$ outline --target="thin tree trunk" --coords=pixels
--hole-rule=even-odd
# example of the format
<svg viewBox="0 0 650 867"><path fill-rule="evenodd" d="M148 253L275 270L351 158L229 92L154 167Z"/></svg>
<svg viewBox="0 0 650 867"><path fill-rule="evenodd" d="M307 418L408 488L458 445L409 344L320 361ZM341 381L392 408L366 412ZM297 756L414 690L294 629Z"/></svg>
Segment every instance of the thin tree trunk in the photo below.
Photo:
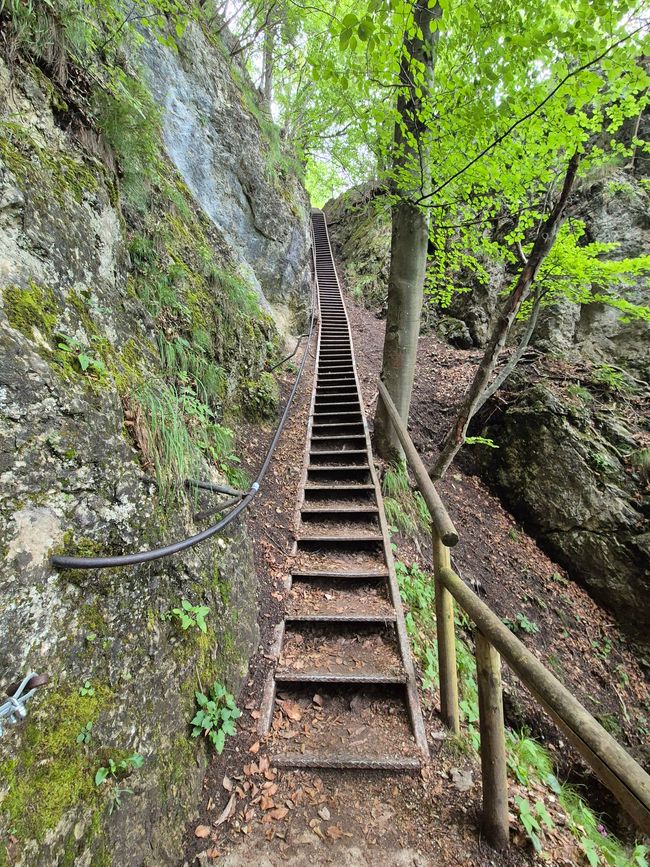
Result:
<svg viewBox="0 0 650 867"><path fill-rule="evenodd" d="M473 414L479 411L489 398L493 396L503 385L507 380L519 362L529 344L535 330L540 311L543 294L538 294L535 298L532 310L523 335L517 348L508 360L504 367L491 383L484 391L478 401Z"/></svg>
<svg viewBox="0 0 650 867"><path fill-rule="evenodd" d="M426 267L429 226L429 212L413 203L415 199L425 196L430 186L430 161L426 128L420 119L421 97L417 95L412 80L411 59L425 65L424 93L432 89L439 29L431 32L430 21L440 18L441 10L437 4L430 10L425 2L415 6L414 15L416 34L413 38L405 37L406 57L401 60L400 79L403 88L398 99L397 108L406 130L396 123L394 147L394 166L399 175L406 168L410 169L412 180L410 188L397 190L400 199L392 208L391 256L388 289L388 307L381 376L402 418L406 420L408 416L415 368ZM387 459L403 452L381 399L377 405L374 426L377 451Z"/></svg>
<svg viewBox="0 0 650 867"><path fill-rule="evenodd" d="M443 477L465 440L468 426L480 403L483 394L489 383L501 350L505 344L509 331L522 304L529 295L531 287L544 260L552 248L559 230L565 218L565 210L575 179L580 159L579 153L575 153L569 162L561 194L553 209L541 227L528 260L522 270L513 290L507 299L494 326L479 366L465 396L453 425L445 439L439 457L429 471L429 475L434 481Z"/></svg>

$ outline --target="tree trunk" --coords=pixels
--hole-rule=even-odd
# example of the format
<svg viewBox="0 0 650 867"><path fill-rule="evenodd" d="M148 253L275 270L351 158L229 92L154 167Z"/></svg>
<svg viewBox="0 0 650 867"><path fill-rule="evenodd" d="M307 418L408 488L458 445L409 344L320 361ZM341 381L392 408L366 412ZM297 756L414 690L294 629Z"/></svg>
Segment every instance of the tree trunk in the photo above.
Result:
<svg viewBox="0 0 650 867"><path fill-rule="evenodd" d="M492 329L491 335L473 380L467 391L455 421L445 439L439 457L429 471L430 478L435 481L441 478L449 467L465 440L468 426L480 403L483 394L489 383L501 350L505 344L508 334L522 303L528 297L531 287L544 260L552 248L560 227L564 221L566 205L574 183L580 158L576 152L569 162L562 191L558 200L538 234L527 262L521 272L516 284Z"/></svg>
<svg viewBox="0 0 650 867"><path fill-rule="evenodd" d="M425 97L432 87L439 30L431 31L430 22L441 17L441 9L437 4L430 9L423 3L415 6L413 15L416 33L412 38L405 37L406 56L401 60L400 81L403 87L398 100L397 109L404 125L396 124L394 140L394 167L402 189L395 190L400 200L392 207L392 229L387 318L381 376L402 418L407 421L415 368L426 267L429 225L428 211L413 204L414 200L426 194L430 186L430 162L426 127L420 116L423 97L417 95L412 76L412 60L424 65L424 80L421 91ZM382 403L379 399L374 422L375 442L378 453L387 459L402 454L401 447Z"/></svg>
<svg viewBox="0 0 650 867"><path fill-rule="evenodd" d="M518 346L501 371L484 391L478 401L474 410L474 414L479 411L489 398L499 390L507 380L521 359L533 336L539 315L543 294L538 294L535 298L532 310L523 335Z"/></svg>

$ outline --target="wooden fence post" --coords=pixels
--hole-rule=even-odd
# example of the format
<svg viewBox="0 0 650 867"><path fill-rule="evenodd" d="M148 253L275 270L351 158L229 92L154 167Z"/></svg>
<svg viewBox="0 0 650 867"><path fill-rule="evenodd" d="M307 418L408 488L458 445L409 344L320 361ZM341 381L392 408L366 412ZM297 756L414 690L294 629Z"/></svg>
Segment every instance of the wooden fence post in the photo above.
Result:
<svg viewBox="0 0 650 867"><path fill-rule="evenodd" d="M509 835L507 778L504 722L501 677L501 659L499 654L478 629L475 634L476 657L480 726L480 745L483 799L482 831L487 841L494 849L501 850L508 846Z"/></svg>
<svg viewBox="0 0 650 867"><path fill-rule="evenodd" d="M444 723L455 735L460 732L455 638L453 598L438 578L441 569L450 567L450 551L443 543L436 529L432 527L433 556L435 588L436 625L440 687L441 715Z"/></svg>

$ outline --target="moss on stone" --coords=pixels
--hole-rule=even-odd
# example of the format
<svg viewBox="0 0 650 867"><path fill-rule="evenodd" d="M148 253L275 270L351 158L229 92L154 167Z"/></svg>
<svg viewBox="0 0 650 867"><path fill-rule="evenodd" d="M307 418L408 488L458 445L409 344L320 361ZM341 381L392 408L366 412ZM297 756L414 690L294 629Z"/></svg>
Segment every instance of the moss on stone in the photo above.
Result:
<svg viewBox="0 0 650 867"><path fill-rule="evenodd" d="M246 380L242 386L242 400L245 411L251 418L272 419L276 417L279 405L280 396L278 384L275 379L270 373L262 372L258 380Z"/></svg>
<svg viewBox="0 0 650 867"><path fill-rule="evenodd" d="M59 314L59 305L55 294L51 288L38 286L33 280L25 287L10 285L4 288L2 294L4 311L10 324L30 340L35 340L34 329L37 329L42 340L48 339L55 329Z"/></svg>
<svg viewBox="0 0 650 867"><path fill-rule="evenodd" d="M99 185L97 174L88 168L87 164L60 150L42 146L21 123L2 121L0 125L0 157L22 188L28 188L37 198L48 199L54 198L59 204L64 204L67 197L71 197L80 203L89 193L95 193ZM101 173L99 166L96 172Z"/></svg>
<svg viewBox="0 0 650 867"><path fill-rule="evenodd" d="M47 831L56 827L64 813L81 802L92 803L97 799L93 776L97 760L75 741L86 722L96 722L101 712L112 701L112 691L106 686L94 683L94 696L80 696L78 689L68 688L47 691L39 709L28 717L18 755L0 765L0 777L6 781L7 793L2 802L2 809L8 817L14 835L21 841L32 839L42 841Z"/></svg>

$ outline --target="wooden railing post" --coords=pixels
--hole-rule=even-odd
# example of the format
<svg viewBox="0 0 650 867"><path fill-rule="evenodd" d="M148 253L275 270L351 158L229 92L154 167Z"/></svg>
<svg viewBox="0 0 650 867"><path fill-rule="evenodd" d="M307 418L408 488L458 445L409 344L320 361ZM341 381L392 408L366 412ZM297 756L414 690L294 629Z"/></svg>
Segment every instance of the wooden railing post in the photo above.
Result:
<svg viewBox="0 0 650 867"><path fill-rule="evenodd" d="M509 838L507 775L501 675L501 659L499 654L478 629L475 637L480 727L480 743L483 801L482 831L487 841L494 849L501 850L508 846Z"/></svg>
<svg viewBox="0 0 650 867"><path fill-rule="evenodd" d="M435 592L436 621L440 690L441 714L443 722L455 735L460 731L454 620L454 602L452 596L439 579L440 569L450 568L450 551L443 543L435 527L432 527L432 534Z"/></svg>

